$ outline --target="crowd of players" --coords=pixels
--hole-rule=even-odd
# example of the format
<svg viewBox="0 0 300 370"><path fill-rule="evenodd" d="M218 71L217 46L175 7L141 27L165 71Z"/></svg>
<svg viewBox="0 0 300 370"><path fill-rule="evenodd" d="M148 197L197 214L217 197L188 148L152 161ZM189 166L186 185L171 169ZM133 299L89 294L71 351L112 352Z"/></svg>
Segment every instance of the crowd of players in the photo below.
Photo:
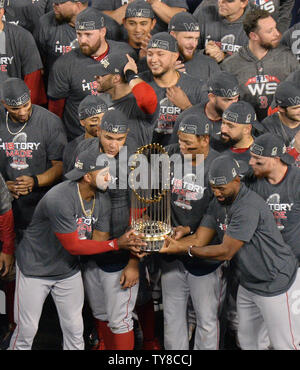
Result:
<svg viewBox="0 0 300 370"><path fill-rule="evenodd" d="M8 329L2 339L2 348L21 350L31 349L46 298L50 293L55 303L63 336L63 349L84 349L82 308L86 301L93 315L96 337L94 350L136 349L134 319L138 322L143 337L142 350L188 350L193 336L193 349L221 349L225 333L232 332L240 349L300 349L299 273L300 173L300 23L292 22L292 11L299 12L294 0L202 0L193 5L185 0L0 0L0 238L3 246L0 254L1 288L5 293ZM141 218L150 217L149 209L131 210L131 192L124 174L130 171L128 159L137 149L151 143L158 143L179 160L189 154L190 173L177 173L171 166L171 221L174 232L159 253L142 254L139 247L145 244L140 236L130 230L131 212L139 212ZM163 343L155 337L154 290L160 292L163 305ZM204 182L195 175L202 170Z"/></svg>

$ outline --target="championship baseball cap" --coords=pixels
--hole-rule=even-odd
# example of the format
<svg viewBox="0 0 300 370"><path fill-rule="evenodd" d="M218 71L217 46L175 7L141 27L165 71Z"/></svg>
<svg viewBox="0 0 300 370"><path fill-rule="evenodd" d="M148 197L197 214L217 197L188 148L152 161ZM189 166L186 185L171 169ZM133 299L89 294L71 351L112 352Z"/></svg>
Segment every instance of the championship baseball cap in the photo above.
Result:
<svg viewBox="0 0 300 370"><path fill-rule="evenodd" d="M182 120L179 125L178 132L182 132L184 133L202 136L203 135L209 135L210 127L210 122L205 114L198 112L197 114L193 113L187 114Z"/></svg>
<svg viewBox="0 0 300 370"><path fill-rule="evenodd" d="M176 31L191 32L195 32L200 31L200 27L198 22L196 18L190 13L186 12L182 12L175 14L171 19L168 26L168 31Z"/></svg>
<svg viewBox="0 0 300 370"><path fill-rule="evenodd" d="M110 109L106 112L105 112L102 118L100 126L101 130L109 132L115 134L124 134L128 132L128 127L127 118L121 111L114 109Z"/></svg>
<svg viewBox="0 0 300 370"><path fill-rule="evenodd" d="M220 72L213 74L209 79L207 84L208 86L208 92L221 97L225 97L230 98L239 95L239 84L237 78L233 75L225 71L220 71Z"/></svg>
<svg viewBox="0 0 300 370"><path fill-rule="evenodd" d="M137 18L135 17L142 18L149 18L153 19L154 17L154 13L150 4L144 0L137 0L128 4L128 5L125 12L125 18Z"/></svg>
<svg viewBox="0 0 300 370"><path fill-rule="evenodd" d="M255 111L252 105L249 103L245 101L239 101L231 104L223 113L222 118L227 121L238 124L250 124L260 131L264 131L264 129L262 125L257 121L257 116Z"/></svg>
<svg viewBox="0 0 300 370"><path fill-rule="evenodd" d="M278 135L269 133L265 133L255 139L253 143L250 148L250 152L256 155L266 157L274 157L272 158L280 157L281 161L287 164L292 164L296 161L292 156L287 153L285 144L282 138Z"/></svg>
<svg viewBox="0 0 300 370"><path fill-rule="evenodd" d="M147 46L147 49L154 48L166 50L172 52L178 52L178 48L177 41L174 37L167 32L160 32L155 34L154 34L150 40Z"/></svg>
<svg viewBox="0 0 300 370"><path fill-rule="evenodd" d="M79 13L76 18L75 27L76 31L82 31L97 30L102 28L105 27L105 23L103 13L97 9L90 7L89 7Z"/></svg>
<svg viewBox="0 0 300 370"><path fill-rule="evenodd" d="M128 62L128 58L127 58L126 54L122 54L110 53L100 61L87 67L93 70L96 77L97 76L102 76L110 74L122 74L125 66Z"/></svg>
<svg viewBox="0 0 300 370"><path fill-rule="evenodd" d="M229 155L221 155L214 159L211 164L209 170L209 181L211 185L218 186L226 185L238 176L240 175L240 166L238 162Z"/></svg>
<svg viewBox="0 0 300 370"><path fill-rule="evenodd" d="M275 102L277 106L284 107L295 106L300 105L300 89L297 85L290 81L282 81L277 87L275 93Z"/></svg>
<svg viewBox="0 0 300 370"><path fill-rule="evenodd" d="M94 116L94 115L106 112L108 109L108 107L104 100L102 99L97 95L87 95L80 103L78 109L78 115L80 120L81 120Z"/></svg>
<svg viewBox="0 0 300 370"><path fill-rule="evenodd" d="M9 106L13 107L17 107L27 103L30 99L30 93L29 89L23 80L19 78L12 77L4 81L1 85L1 100L6 104Z"/></svg>
<svg viewBox="0 0 300 370"><path fill-rule="evenodd" d="M55 4L59 4L64 3L68 1L70 1L75 3L77 2L86 3L90 0L53 0L54 5Z"/></svg>
<svg viewBox="0 0 300 370"><path fill-rule="evenodd" d="M109 158L103 153L99 154L96 158L89 150L85 150L78 155L75 162L73 170L72 170L65 174L66 178L73 181L79 180L81 178L87 173L103 169L109 166Z"/></svg>

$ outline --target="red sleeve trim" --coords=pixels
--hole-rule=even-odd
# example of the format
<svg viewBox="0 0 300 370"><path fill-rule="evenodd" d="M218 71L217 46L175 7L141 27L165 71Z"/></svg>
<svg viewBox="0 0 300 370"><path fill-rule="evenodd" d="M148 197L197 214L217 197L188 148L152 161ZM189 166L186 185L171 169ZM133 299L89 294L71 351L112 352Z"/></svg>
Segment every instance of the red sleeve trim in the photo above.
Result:
<svg viewBox="0 0 300 370"><path fill-rule="evenodd" d="M2 252L6 254L10 254L10 255L14 254L15 233L14 228L14 221L12 209L10 209L10 210L0 216L0 238L3 242L2 248Z"/></svg>
<svg viewBox="0 0 300 370"><path fill-rule="evenodd" d="M148 114L152 114L155 112L157 105L157 98L156 94L154 90L150 85L143 81L133 87L132 92L134 95L136 99L137 103L139 107L144 113Z"/></svg>
<svg viewBox="0 0 300 370"><path fill-rule="evenodd" d="M47 104L47 97L43 78L41 70L38 70L24 76L24 81L30 90L31 100L32 103L38 105L43 105Z"/></svg>
<svg viewBox="0 0 300 370"><path fill-rule="evenodd" d="M64 109L65 103L66 98L62 98L62 99L55 100L49 99L48 106L48 110L60 117L62 120L63 116Z"/></svg>
<svg viewBox="0 0 300 370"><path fill-rule="evenodd" d="M110 240L106 241L86 240L82 240L78 239L78 235L77 231L70 233L55 233L56 236L65 249L72 255L90 255L103 253L115 250L119 250L117 242L117 239Z"/></svg>

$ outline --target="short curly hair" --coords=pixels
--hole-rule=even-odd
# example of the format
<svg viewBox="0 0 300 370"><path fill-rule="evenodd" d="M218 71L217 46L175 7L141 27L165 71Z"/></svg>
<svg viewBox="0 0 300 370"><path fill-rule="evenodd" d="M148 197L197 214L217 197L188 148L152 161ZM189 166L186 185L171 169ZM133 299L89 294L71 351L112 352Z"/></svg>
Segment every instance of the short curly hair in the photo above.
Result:
<svg viewBox="0 0 300 370"><path fill-rule="evenodd" d="M264 19L270 17L271 17L271 15L268 11L258 8L248 12L245 16L243 23L243 26L244 30L248 37L250 33L256 31L258 27L258 22L260 19Z"/></svg>

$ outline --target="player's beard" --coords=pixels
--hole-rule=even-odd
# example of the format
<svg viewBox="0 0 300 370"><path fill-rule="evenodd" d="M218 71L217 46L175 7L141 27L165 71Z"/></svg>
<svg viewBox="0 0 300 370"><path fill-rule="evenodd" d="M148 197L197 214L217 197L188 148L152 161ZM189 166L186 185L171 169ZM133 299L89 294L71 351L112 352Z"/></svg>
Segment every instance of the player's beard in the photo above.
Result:
<svg viewBox="0 0 300 370"><path fill-rule="evenodd" d="M192 59L194 57L196 50L196 48L194 49L192 54L186 54L184 50L184 48L183 48L178 45L178 47L180 54L184 59L184 61L188 61Z"/></svg>
<svg viewBox="0 0 300 370"><path fill-rule="evenodd" d="M280 39L279 38L277 42L270 43L272 42L263 42L259 45L263 48L268 51L269 51L276 48L277 47L278 47Z"/></svg>
<svg viewBox="0 0 300 370"><path fill-rule="evenodd" d="M68 23L72 20L72 16L67 16L57 13L59 14L54 13L55 17L56 20L59 25L66 23Z"/></svg>
<svg viewBox="0 0 300 370"><path fill-rule="evenodd" d="M228 134L222 134L222 132L220 138L223 143L227 144L231 147L232 147L238 143L241 139L239 138L234 139L227 135ZM224 137L225 135L225 139Z"/></svg>
<svg viewBox="0 0 300 370"><path fill-rule="evenodd" d="M218 197L217 199L218 203L222 206L227 206L231 205L234 202L236 195L233 193L229 195L225 197L226 198L222 201L218 200Z"/></svg>
<svg viewBox="0 0 300 370"><path fill-rule="evenodd" d="M83 54L90 57L91 56L95 54L97 52L101 45L101 41L99 39L98 42L92 46L91 46L84 44L79 45L80 49L82 53Z"/></svg>

